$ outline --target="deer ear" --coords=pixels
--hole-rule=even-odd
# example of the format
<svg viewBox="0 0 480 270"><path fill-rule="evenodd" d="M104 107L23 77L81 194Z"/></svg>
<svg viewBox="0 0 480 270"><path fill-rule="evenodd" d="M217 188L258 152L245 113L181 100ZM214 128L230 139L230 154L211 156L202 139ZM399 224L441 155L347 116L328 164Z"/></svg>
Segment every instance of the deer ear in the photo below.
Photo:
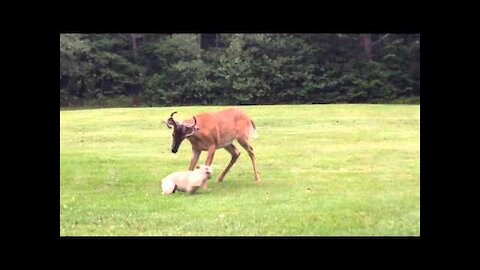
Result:
<svg viewBox="0 0 480 270"><path fill-rule="evenodd" d="M197 130L199 130L195 127L186 127L186 132L185 137L188 137L194 135Z"/></svg>
<svg viewBox="0 0 480 270"><path fill-rule="evenodd" d="M168 118L166 122L164 121L161 122L166 123L167 127L171 129L172 127L177 125L177 124L172 118Z"/></svg>
<svg viewBox="0 0 480 270"><path fill-rule="evenodd" d="M162 126L163 124L167 126L169 128L170 128L172 127L168 125L167 121L163 120L161 122Z"/></svg>

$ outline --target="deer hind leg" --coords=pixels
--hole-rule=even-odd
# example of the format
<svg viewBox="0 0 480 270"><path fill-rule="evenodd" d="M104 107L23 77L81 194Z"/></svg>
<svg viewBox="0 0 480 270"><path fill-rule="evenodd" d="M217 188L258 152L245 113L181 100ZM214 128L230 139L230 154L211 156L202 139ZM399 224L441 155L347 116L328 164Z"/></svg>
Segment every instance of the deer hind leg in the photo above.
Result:
<svg viewBox="0 0 480 270"><path fill-rule="evenodd" d="M248 142L248 140L239 138L238 141L243 148L247 151L252 162L254 172L255 176L255 182L258 183L260 182L260 179L257 168L256 167L256 163L255 154L253 148Z"/></svg>
<svg viewBox="0 0 480 270"><path fill-rule="evenodd" d="M217 182L222 182L226 174L228 173L230 169L237 160L240 155L240 151L232 144L228 145L223 148L228 151L231 155L231 159L229 163L217 180Z"/></svg>

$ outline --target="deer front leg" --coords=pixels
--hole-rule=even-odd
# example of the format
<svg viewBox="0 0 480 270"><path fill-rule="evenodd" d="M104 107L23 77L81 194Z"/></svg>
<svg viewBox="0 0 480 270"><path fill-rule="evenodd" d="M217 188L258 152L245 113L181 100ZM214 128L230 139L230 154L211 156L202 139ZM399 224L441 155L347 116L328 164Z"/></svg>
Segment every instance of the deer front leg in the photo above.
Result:
<svg viewBox="0 0 480 270"><path fill-rule="evenodd" d="M191 171L194 169L198 161L199 157L201 153L201 151L200 150L196 150L192 148L192 156L189 168L190 172Z"/></svg>
<svg viewBox="0 0 480 270"><path fill-rule="evenodd" d="M212 162L213 162L214 154L216 150L216 146L214 145L210 147L209 146L208 151L207 158L205 164L206 165L211 166ZM208 187L207 181L205 181L202 187L204 188L202 189L207 189Z"/></svg>
<svg viewBox="0 0 480 270"><path fill-rule="evenodd" d="M213 161L214 155L216 150L216 146L215 145L208 148L208 153L207 158L205 164L206 165L211 166L211 165Z"/></svg>

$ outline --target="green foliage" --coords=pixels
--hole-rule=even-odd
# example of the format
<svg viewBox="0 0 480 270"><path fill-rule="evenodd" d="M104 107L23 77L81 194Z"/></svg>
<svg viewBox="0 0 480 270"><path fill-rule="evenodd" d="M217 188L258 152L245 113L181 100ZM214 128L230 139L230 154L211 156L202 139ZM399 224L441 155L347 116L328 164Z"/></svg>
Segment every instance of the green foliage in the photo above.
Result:
<svg viewBox="0 0 480 270"><path fill-rule="evenodd" d="M91 48L90 43L86 42L82 39L82 35L78 34L65 34L60 36L60 104L64 105L72 103L85 96L85 87L92 84L93 82L90 76L94 68L92 58L90 54Z"/></svg>
<svg viewBox="0 0 480 270"><path fill-rule="evenodd" d="M133 45L132 34L67 34L60 36L60 92L61 104L70 105L84 99L100 99L121 96L140 96L148 105L205 104L258 104L281 103L342 103L389 102L399 99L409 100L420 95L420 46L419 35L409 34L371 34L372 57L367 60L362 41L363 35L346 34L220 34L215 42L209 42L210 46L200 47L200 34L146 34Z"/></svg>
<svg viewBox="0 0 480 270"><path fill-rule="evenodd" d="M154 104L188 104L209 103L213 102L215 88L220 87L219 83L208 79L208 75L211 71L212 67L206 63L202 58L202 51L198 43L196 35L188 34L179 34L164 38L162 43L155 46L154 54L159 60L159 68L162 72L155 73L147 79L144 97L149 100ZM145 73L149 74L150 70Z"/></svg>

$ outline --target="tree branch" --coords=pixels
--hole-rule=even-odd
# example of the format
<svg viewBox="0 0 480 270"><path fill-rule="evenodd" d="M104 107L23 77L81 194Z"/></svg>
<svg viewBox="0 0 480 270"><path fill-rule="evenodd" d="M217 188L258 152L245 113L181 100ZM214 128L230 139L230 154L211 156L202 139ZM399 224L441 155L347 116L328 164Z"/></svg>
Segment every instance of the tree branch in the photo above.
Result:
<svg viewBox="0 0 480 270"><path fill-rule="evenodd" d="M371 47L375 46L377 44L390 35L391 34L387 34L385 35L376 41L371 44Z"/></svg>

